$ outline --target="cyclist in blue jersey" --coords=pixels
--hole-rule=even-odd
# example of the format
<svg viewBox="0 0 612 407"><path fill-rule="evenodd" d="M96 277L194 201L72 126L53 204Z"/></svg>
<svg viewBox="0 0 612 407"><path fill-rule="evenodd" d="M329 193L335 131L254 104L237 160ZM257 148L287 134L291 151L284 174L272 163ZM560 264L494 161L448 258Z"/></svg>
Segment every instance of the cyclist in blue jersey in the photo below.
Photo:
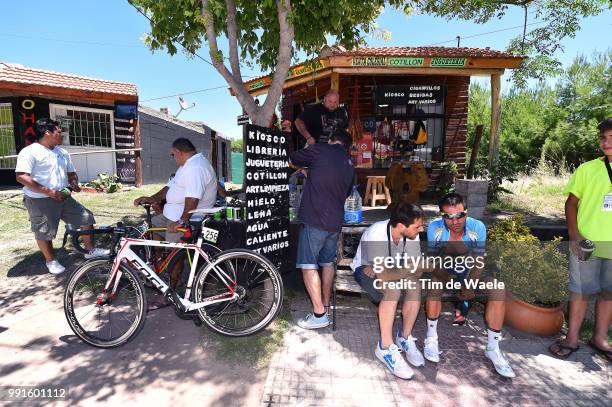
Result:
<svg viewBox="0 0 612 407"><path fill-rule="evenodd" d="M442 197L439 202L441 217L434 220L428 225L428 251L430 256L440 256L445 260L441 268L437 268L432 274L432 282L444 284L452 278L456 280L478 282L490 282L494 279L484 271L484 260L486 236L486 229L484 223L479 220L467 216L468 211L461 194L451 193ZM488 329L488 340L485 350L486 357L491 360L497 372L504 377L513 378L515 374L499 347L505 311L505 289L498 287L484 291L488 298L485 311L485 319ZM426 305L427 319L427 335L424 348L424 357L428 360L435 363L440 361L440 353L438 345L437 326L438 319L441 312L441 299L442 289L430 288L427 295ZM446 259L453 259L449 263Z"/></svg>

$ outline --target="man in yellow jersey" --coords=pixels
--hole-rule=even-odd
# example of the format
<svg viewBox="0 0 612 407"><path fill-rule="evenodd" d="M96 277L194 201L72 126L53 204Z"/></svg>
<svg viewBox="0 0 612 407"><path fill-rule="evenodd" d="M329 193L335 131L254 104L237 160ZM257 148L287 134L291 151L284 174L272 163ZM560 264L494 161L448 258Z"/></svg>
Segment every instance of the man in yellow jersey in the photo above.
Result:
<svg viewBox="0 0 612 407"><path fill-rule="evenodd" d="M587 310L589 296L597 294L595 330L588 344L609 361L612 359L612 348L608 342L608 332L612 319L612 169L610 163L612 159L612 117L599 124L599 144L605 156L582 164L572 176L565 190L568 197L565 206L566 217L570 242L570 283L569 326L566 338L553 343L548 350L557 357L566 358L579 349L578 342L579 332Z"/></svg>

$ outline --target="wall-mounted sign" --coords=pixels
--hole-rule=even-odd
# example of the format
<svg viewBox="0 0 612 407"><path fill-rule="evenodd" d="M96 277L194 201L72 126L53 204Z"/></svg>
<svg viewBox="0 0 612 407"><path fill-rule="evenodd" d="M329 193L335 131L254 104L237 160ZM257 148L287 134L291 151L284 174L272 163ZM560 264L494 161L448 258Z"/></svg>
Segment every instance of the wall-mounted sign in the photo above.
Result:
<svg viewBox="0 0 612 407"><path fill-rule="evenodd" d="M378 86L376 94L376 101L378 105L414 105L437 104L442 102L444 94L442 85L408 85L404 86Z"/></svg>
<svg viewBox="0 0 612 407"><path fill-rule="evenodd" d="M35 129L35 122L42 117L48 117L48 103L44 103L41 99L29 97L17 98L15 105L18 115L17 130L19 135L18 140L18 150L32 143L36 140Z"/></svg>
<svg viewBox="0 0 612 407"><path fill-rule="evenodd" d="M318 71L325 68L327 64L324 60L319 60L311 64L302 64L289 70L287 78L289 79L313 73L313 72Z"/></svg>
<svg viewBox="0 0 612 407"><path fill-rule="evenodd" d="M351 66L383 66L387 65L387 58L385 57L354 57L356 58L352 58Z"/></svg>
<svg viewBox="0 0 612 407"><path fill-rule="evenodd" d="M391 66L408 67L419 67L423 66L424 62L424 58L420 57L419 58L415 57L389 57L387 61L387 65Z"/></svg>
<svg viewBox="0 0 612 407"><path fill-rule="evenodd" d="M319 60L313 63L307 63L299 65L290 69L287 74L287 79L291 79L302 76L307 75L312 73L323 69L327 67L329 63L324 60ZM249 91L255 90L270 85L272 80L272 75L269 75L253 82L249 82L245 85Z"/></svg>
<svg viewBox="0 0 612 407"><path fill-rule="evenodd" d="M440 57L436 57L431 59L430 66L435 67L465 67L467 60L466 58L454 58Z"/></svg>
<svg viewBox="0 0 612 407"><path fill-rule="evenodd" d="M256 82L249 84L248 87L249 90L254 90L265 86L269 83L265 80L263 79Z"/></svg>
<svg viewBox="0 0 612 407"><path fill-rule="evenodd" d="M277 129L271 129L248 124L245 151L245 187L247 206L246 229L246 244L248 248L265 256L281 270L287 269L289 258L289 216L288 161L288 137Z"/></svg>
<svg viewBox="0 0 612 407"><path fill-rule="evenodd" d="M237 125L244 125L249 123L249 118L248 114L245 114L237 116Z"/></svg>
<svg viewBox="0 0 612 407"><path fill-rule="evenodd" d="M464 67L467 62L467 58L458 58L436 57L429 58L427 63L425 57L390 57L378 56L376 57L352 57L350 64L352 66L363 66L370 67L374 66L397 67Z"/></svg>

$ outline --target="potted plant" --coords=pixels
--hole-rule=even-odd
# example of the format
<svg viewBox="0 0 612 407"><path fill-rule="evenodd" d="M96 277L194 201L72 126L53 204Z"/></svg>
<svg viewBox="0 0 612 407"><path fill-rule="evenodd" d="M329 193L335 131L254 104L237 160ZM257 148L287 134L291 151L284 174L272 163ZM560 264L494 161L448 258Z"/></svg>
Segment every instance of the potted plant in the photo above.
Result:
<svg viewBox="0 0 612 407"><path fill-rule="evenodd" d="M488 231L488 255L487 264L496 270L496 278L504 283L508 293L506 302L505 323L522 331L542 336L552 336L559 332L563 324L563 316L562 305L568 294L568 276L566 256L560 251L560 238L542 243L532 234L521 216L514 216L500 221Z"/></svg>

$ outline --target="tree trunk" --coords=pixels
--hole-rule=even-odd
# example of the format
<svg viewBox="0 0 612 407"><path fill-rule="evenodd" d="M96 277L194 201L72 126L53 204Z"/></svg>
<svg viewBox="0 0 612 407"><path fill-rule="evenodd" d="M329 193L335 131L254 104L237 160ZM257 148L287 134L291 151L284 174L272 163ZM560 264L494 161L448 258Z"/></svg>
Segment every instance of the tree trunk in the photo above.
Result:
<svg viewBox="0 0 612 407"><path fill-rule="evenodd" d="M291 12L291 0L276 0L280 35L278 57L272 81L269 87L265 102L260 106L256 105L254 99L245 88L240 72L239 64L237 60L238 51L237 30L235 15L235 3L231 0L226 0L228 12L227 26L230 60L232 71L229 70L218 56L218 48L212 14L208 8L208 0L202 0L202 13L206 22L206 37L209 44L209 51L213 66L223 77L234 92L238 101L250 118L251 123L260 126L267 127L274 113L277 104L281 97L283 88L289 69L293 50L292 46L294 38L294 28L288 16Z"/></svg>

